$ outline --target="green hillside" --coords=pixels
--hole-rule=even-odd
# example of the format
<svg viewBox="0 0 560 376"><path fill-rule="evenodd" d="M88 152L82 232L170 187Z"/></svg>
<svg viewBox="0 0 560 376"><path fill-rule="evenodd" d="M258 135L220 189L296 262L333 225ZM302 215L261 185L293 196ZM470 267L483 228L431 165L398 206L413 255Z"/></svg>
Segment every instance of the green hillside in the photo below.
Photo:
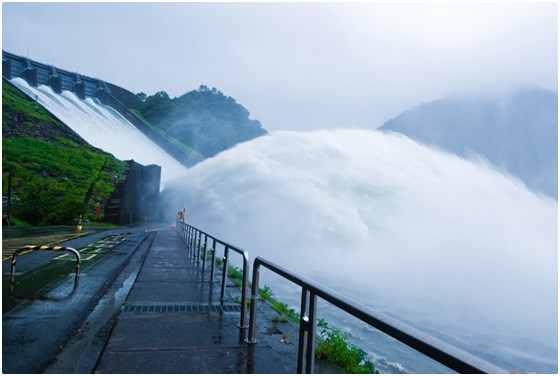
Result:
<svg viewBox="0 0 560 376"><path fill-rule="evenodd" d="M215 88L210 89L202 84L198 90L194 90L176 98L170 98L166 92L161 91L151 96L141 93L137 95L141 102L137 102L136 106L137 114L153 128L176 145L185 148L189 152L194 151L206 158L211 157L240 143L258 137L267 133L261 126L261 122L249 118L250 113L232 97L225 95Z"/></svg>
<svg viewBox="0 0 560 376"><path fill-rule="evenodd" d="M86 219L98 219L103 217L103 206L115 187L115 183L124 177L125 165L111 155L91 146L63 124L52 116L39 104L29 99L10 84L3 80L2 85L2 197L8 196L8 173L12 171L12 222L24 222L36 225L74 224L81 214ZM3 217L7 214L3 207Z"/></svg>

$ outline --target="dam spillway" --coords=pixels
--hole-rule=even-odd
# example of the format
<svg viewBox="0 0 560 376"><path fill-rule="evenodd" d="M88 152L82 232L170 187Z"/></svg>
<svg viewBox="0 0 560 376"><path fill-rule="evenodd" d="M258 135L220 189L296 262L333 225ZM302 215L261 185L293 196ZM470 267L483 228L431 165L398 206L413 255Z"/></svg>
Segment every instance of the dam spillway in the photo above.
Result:
<svg viewBox="0 0 560 376"><path fill-rule="evenodd" d="M188 169L151 140L113 108L102 104L98 99L89 97L81 100L75 93L68 91L63 91L59 94L55 93L50 87L43 85L32 87L23 78L15 77L10 82L46 108L91 145L112 154L117 158L123 160L133 160L144 165L156 164L162 167L161 183L163 187L167 182L185 173Z"/></svg>

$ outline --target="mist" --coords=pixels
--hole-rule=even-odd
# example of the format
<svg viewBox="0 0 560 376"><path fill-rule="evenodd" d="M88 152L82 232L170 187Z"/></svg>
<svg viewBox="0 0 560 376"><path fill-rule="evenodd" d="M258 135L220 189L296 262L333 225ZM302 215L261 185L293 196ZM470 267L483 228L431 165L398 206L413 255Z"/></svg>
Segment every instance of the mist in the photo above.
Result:
<svg viewBox="0 0 560 376"><path fill-rule="evenodd" d="M420 145L403 136L363 130L301 132L282 131L239 145L193 167L180 182L171 183L163 193L171 203L166 210L171 214L186 204L188 222L249 251L251 257L261 256L359 300L470 351L513 372L557 372L557 204L555 200L532 193L518 179L504 175L482 161L470 161ZM357 340L367 341L368 332L356 330ZM414 371L414 364L402 367Z"/></svg>

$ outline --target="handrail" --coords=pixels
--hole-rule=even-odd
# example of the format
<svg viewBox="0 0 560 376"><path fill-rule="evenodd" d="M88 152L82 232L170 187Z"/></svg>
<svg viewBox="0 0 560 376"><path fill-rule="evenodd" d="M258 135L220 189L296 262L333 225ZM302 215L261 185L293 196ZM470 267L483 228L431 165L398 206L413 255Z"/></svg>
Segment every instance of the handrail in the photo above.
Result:
<svg viewBox="0 0 560 376"><path fill-rule="evenodd" d="M260 270L262 266L296 284L302 288L300 319L300 334L298 352L298 373L303 373L304 367L306 373L314 373L315 324L316 318L317 296L377 329L450 368L460 373L505 373L507 372L490 363L455 347L412 327L325 287L321 287L316 283L295 274L258 256L253 263L253 273L250 312L249 335L246 342L253 345L258 342L256 338L256 320Z"/></svg>
<svg viewBox="0 0 560 376"><path fill-rule="evenodd" d="M200 251L202 247L204 253L202 258L203 262L202 269L205 269L206 256L208 240L212 240L212 247L210 250L212 253L210 283L214 283L214 275L216 248L218 243L224 246L223 269L221 287L220 301L223 303L225 299L226 280L227 276L229 257L230 250L243 256L242 277L241 307L240 308L241 314L239 326L240 330L240 338L244 337L244 330L248 328L247 321L247 295L248 285L249 263L249 256L247 251L223 241L201 230L182 221L178 220L176 227L180 229L182 238L187 243L187 250L196 251L197 263L200 263ZM204 241L201 240L204 235Z"/></svg>
<svg viewBox="0 0 560 376"><path fill-rule="evenodd" d="M79 252L75 249L70 247L54 246L42 245L44 246L28 245L29 246L24 246L17 249L12 256L11 262L10 273L10 281L9 288L10 294L14 295L15 275L16 265L17 261L17 257L21 252L26 251L35 251L39 250L44 251L65 251L73 253L76 257L76 269L73 290L67 297L63 299L59 299L48 297L34 297L37 299L43 299L53 301L64 300L73 295L78 286L79 280L79 276L81 265L81 258Z"/></svg>

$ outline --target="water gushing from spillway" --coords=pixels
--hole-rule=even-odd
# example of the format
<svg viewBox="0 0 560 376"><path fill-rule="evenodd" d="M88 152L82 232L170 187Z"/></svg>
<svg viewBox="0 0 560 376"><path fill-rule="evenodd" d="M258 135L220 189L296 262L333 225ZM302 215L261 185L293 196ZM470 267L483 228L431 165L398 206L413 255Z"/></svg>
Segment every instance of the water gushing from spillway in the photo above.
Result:
<svg viewBox="0 0 560 376"><path fill-rule="evenodd" d="M187 221L231 243L242 245L252 257L261 256L343 293L498 365L508 371L557 373L557 201L531 193L519 180L504 175L480 161L469 161L422 146L405 137L373 131L341 130L305 133L279 132L239 145L190 169L185 179L189 184L173 183L164 192L171 197L170 214L187 203ZM446 372L399 348L393 342L323 306L317 313L351 332L354 341L363 346L385 372ZM299 289L274 281L277 297L299 309Z"/></svg>
<svg viewBox="0 0 560 376"><path fill-rule="evenodd" d="M184 174L188 170L147 137L115 110L102 104L96 99L88 98L81 100L73 92L65 91L60 95L54 93L50 87L46 86L32 87L24 80L20 78L15 78L10 81L19 88L34 98L85 140L93 146L112 154L120 160L133 160L144 165L156 164L162 167L161 183L163 187L167 182Z"/></svg>

